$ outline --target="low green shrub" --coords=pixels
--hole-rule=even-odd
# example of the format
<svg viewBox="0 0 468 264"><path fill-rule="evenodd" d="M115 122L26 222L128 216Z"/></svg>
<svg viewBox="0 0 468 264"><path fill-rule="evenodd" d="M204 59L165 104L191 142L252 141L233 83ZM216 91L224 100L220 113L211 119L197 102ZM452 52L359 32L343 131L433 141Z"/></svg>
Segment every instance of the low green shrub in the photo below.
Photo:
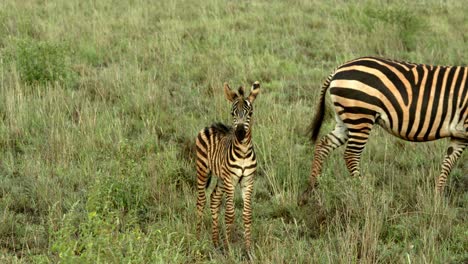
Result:
<svg viewBox="0 0 468 264"><path fill-rule="evenodd" d="M71 69L70 59L66 45L47 41L41 41L26 39L17 41L13 59L22 80L29 84L40 84L53 83L57 82L63 85L69 85L73 83L74 79L74 75Z"/></svg>

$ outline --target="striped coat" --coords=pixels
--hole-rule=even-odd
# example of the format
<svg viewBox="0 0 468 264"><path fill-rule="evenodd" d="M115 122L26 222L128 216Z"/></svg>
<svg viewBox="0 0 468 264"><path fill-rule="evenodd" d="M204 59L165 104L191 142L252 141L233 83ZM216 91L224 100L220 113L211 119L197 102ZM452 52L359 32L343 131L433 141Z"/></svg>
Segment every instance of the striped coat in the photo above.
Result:
<svg viewBox="0 0 468 264"><path fill-rule="evenodd" d="M209 184L212 174L218 178L217 184L211 195L210 207L212 216L212 239L215 247L219 247L219 225L218 217L223 193L226 193L226 209L225 213L226 233L224 244L225 248L229 250L229 242L234 216L234 193L236 185L240 184L244 203L242 216L244 223L245 248L249 257L251 256L250 250L251 242L251 224L252 218L251 199L253 188L254 173L256 169L257 162L252 143L251 128L251 119L253 112L253 103L259 92L260 84L256 81L253 85L249 96L244 97L244 90L241 86L236 94L226 83L224 88L227 99L232 103L231 114L233 118L233 127L218 123L204 129L200 131L196 139L196 145L197 189L198 193L197 204L198 221L196 234L200 235L203 212L206 202L205 190Z"/></svg>
<svg viewBox="0 0 468 264"><path fill-rule="evenodd" d="M320 140L315 149L309 186L298 202L302 204L306 202L310 192L315 186L317 177L320 175L324 161L331 151L346 143L345 158L347 167L352 175L360 175L359 167L360 157L373 127L376 123L390 133L402 139L410 141L423 142L449 137L451 141L442 164L442 169L437 182L437 192L443 191L447 177L455 163L468 144L468 67L436 66L403 62L373 57L363 57L348 62L338 67L327 79L322 87L317 114L311 125L311 137L314 142L317 138L323 119L326 92L329 88L334 109L336 122L335 129Z"/></svg>

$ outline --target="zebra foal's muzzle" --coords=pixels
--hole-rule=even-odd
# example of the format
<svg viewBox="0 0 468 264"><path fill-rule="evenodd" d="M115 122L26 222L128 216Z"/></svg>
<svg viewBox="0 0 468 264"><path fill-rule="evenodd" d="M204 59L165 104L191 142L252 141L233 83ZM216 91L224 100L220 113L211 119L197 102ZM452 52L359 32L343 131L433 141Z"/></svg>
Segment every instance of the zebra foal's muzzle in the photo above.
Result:
<svg viewBox="0 0 468 264"><path fill-rule="evenodd" d="M247 130L247 126L244 125L244 124L240 124L236 126L235 131L235 135L238 141L242 141L245 137Z"/></svg>

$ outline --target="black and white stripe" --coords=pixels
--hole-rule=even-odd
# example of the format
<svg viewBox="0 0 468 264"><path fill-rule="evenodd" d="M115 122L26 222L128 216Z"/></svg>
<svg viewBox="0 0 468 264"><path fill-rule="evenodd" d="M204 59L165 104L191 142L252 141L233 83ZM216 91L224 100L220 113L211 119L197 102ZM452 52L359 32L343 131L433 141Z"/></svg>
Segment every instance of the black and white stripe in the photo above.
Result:
<svg viewBox="0 0 468 264"><path fill-rule="evenodd" d="M212 216L212 239L215 247L219 247L219 225L218 216L223 193L226 193L226 205L225 216L226 226L225 247L229 249L229 242L234 216L234 196L235 186L239 183L241 187L244 204L243 215L245 238L245 247L250 257L251 233L251 197L253 189L253 177L257 163L252 143L251 131L253 108L253 103L260 90L259 82L255 82L248 97L244 97L244 90L241 86L236 94L226 83L224 87L226 97L232 104L231 114L233 119L233 126L229 127L219 123L215 124L200 131L196 139L197 191L198 189L197 207L198 217L197 234L201 233L201 220L206 202L205 190L208 186L212 174L218 177L217 184L211 195L210 207Z"/></svg>
<svg viewBox="0 0 468 264"><path fill-rule="evenodd" d="M437 183L437 188L439 192L443 190L446 180L453 166L468 144L468 67L450 66L436 66L410 63L372 57L363 57L348 62L338 67L327 79L322 87L317 115L312 123L311 137L314 142L317 138L323 119L325 104L325 95L328 88L334 106L336 125L334 130L322 138L316 146L308 190L303 194L301 203L305 202L309 191L316 185L316 178L320 175L324 160L332 150L346 143L345 158L348 169L353 175L359 175L360 156L365 146L373 126L377 124L393 135L408 141L423 142L449 137L451 141L442 165L442 170Z"/></svg>

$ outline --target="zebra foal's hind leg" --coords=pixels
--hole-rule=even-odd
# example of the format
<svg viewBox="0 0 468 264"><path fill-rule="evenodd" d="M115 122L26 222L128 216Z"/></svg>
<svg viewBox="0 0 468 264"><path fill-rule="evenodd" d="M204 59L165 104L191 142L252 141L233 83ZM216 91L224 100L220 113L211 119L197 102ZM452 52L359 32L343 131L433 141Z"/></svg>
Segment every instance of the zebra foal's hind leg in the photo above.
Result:
<svg viewBox="0 0 468 264"><path fill-rule="evenodd" d="M439 175L436 187L436 193L442 193L446 183L447 178L456 162L459 158L465 149L468 145L468 139L461 139L451 138L449 148L448 146L447 152L443 161L440 175Z"/></svg>
<svg viewBox="0 0 468 264"><path fill-rule="evenodd" d="M210 178L209 171L206 167L203 167L200 161L197 161L197 204L196 202L197 210L197 230L196 228L197 235L197 239L200 239L202 224L203 214L206 203L206 188Z"/></svg>
<svg viewBox="0 0 468 264"><path fill-rule="evenodd" d="M311 174L309 178L309 184L305 192L301 196L298 202L300 206L301 205L305 205L307 203L310 196L313 190L317 184L317 177L322 173L323 164L325 160L333 150L341 146L348 141L348 132L342 120L336 115L336 125L333 131L321 138L321 139L315 148L313 161L312 163Z"/></svg>
<svg viewBox="0 0 468 264"><path fill-rule="evenodd" d="M222 180L218 178L217 184L210 197L210 209L212 217L212 240L215 248L219 248L219 216L220 208L222 200L223 192Z"/></svg>
<svg viewBox="0 0 468 264"><path fill-rule="evenodd" d="M196 140L196 160L197 182L197 201L196 205L197 209L197 230L196 228L197 235L197 239L200 239L201 232L202 226L203 213L206 202L206 189L208 186L210 179L210 169L208 163L207 146L202 137L200 133Z"/></svg>

